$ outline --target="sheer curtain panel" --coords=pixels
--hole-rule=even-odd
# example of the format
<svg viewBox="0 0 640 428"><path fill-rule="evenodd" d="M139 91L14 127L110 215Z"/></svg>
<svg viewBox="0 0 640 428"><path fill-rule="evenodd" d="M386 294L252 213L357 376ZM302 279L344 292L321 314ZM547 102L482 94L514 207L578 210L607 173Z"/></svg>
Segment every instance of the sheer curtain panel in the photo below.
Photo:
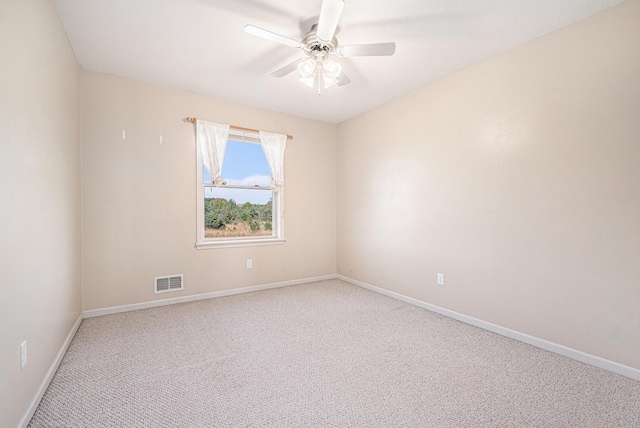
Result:
<svg viewBox="0 0 640 428"><path fill-rule="evenodd" d="M230 126L226 124L221 124L199 120L196 120L196 135L197 143L201 152L204 164L210 175L213 183L217 186L226 184L221 177L221 173L226 149Z"/></svg>
<svg viewBox="0 0 640 428"><path fill-rule="evenodd" d="M286 145L287 136L283 134L272 133L263 131L259 132L261 144L271 171L272 180L271 185L271 189L275 190L283 188L284 183L284 153Z"/></svg>

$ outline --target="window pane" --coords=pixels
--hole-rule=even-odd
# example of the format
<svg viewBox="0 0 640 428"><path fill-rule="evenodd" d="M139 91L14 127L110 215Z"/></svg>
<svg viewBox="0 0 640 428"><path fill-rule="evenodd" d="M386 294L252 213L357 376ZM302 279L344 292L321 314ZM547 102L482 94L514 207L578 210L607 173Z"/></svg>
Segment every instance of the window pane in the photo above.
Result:
<svg viewBox="0 0 640 428"><path fill-rule="evenodd" d="M270 169L262 148L260 144L254 144L229 140L228 142L223 165L222 174L223 179L229 184L234 185L250 185L269 186L271 179L271 174Z"/></svg>
<svg viewBox="0 0 640 428"><path fill-rule="evenodd" d="M216 188L207 188L205 192L204 209L204 216L205 238L256 236L269 236L273 235L272 226L272 198L273 194L271 190Z"/></svg>
<svg viewBox="0 0 640 428"><path fill-rule="evenodd" d="M228 140L222 171L222 177L225 182L230 185L269 186L271 182L271 174L270 169L262 148L260 144L257 144ZM203 183L211 183L211 176L203 164Z"/></svg>

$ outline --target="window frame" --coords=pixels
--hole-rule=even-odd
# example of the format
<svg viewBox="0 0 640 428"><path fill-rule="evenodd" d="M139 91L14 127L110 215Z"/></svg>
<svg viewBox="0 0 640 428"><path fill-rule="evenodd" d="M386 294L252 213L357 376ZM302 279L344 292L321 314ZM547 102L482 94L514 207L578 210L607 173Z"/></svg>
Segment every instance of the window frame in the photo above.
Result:
<svg viewBox="0 0 640 428"><path fill-rule="evenodd" d="M270 190L272 194L272 236L227 237L221 238L205 238L204 215L205 187L217 187L212 183L203 183L203 172L204 164L200 148L196 144L197 196L197 230L196 249L230 248L237 247L247 247L284 244L286 241L284 237L284 185L279 189L272 189L267 186L256 186L226 185L216 186L220 188L262 190ZM261 145L258 132L246 131L230 128L229 132L228 141Z"/></svg>

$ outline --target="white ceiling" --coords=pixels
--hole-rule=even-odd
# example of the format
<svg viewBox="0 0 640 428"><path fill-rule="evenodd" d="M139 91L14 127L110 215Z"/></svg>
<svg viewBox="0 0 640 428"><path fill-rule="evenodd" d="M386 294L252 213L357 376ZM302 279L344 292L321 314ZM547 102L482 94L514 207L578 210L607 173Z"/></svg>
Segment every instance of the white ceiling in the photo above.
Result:
<svg viewBox="0 0 640 428"><path fill-rule="evenodd" d="M337 58L352 81L347 86L329 88L320 95L298 81L295 72L283 78L271 77L270 73L303 56L301 50L280 45L245 33L243 27L249 23L299 41L317 20L323 0L54 0L79 64L84 70L105 73L194 92L213 97L332 123L338 123L465 67L565 26L623 1L620 0L347 0L336 33L340 45L396 41L396 54L391 57Z"/></svg>

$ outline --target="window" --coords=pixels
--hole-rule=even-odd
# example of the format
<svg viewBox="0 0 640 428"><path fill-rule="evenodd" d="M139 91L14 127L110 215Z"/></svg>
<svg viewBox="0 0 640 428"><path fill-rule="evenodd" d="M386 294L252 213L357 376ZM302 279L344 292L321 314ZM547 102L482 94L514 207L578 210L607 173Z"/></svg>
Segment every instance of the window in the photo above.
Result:
<svg viewBox="0 0 640 428"><path fill-rule="evenodd" d="M258 133L236 130L230 127L226 147L216 149L223 155L220 177L215 184L204 160L205 156L199 146L197 152L198 178L197 207L198 237L196 245L197 249L229 247L284 244L283 210L284 186L273 185L271 168L264 151Z"/></svg>

